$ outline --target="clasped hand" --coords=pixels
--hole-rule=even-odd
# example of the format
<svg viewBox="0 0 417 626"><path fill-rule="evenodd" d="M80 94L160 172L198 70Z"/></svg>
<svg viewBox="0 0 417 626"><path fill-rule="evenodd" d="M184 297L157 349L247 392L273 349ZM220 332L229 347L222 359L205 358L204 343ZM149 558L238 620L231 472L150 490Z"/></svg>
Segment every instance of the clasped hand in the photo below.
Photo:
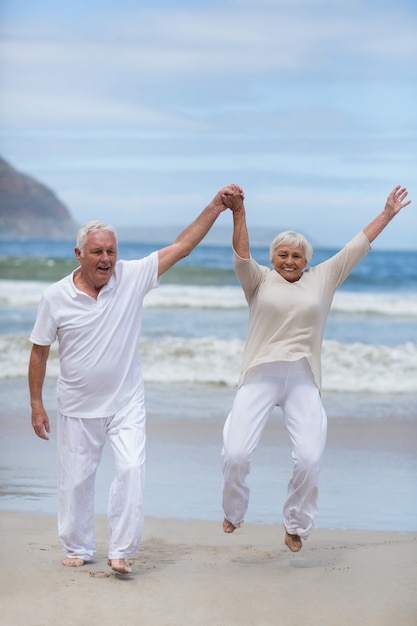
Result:
<svg viewBox="0 0 417 626"><path fill-rule="evenodd" d="M223 203L225 207L231 209L233 212L238 210L243 207L244 196L244 192L239 186L235 184L230 184L224 191L221 197Z"/></svg>

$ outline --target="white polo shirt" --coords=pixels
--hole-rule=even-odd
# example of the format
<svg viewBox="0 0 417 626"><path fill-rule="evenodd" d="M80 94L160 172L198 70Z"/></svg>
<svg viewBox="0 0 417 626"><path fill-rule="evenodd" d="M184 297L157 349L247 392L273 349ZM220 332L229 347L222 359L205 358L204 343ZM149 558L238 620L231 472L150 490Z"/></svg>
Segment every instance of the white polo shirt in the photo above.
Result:
<svg viewBox="0 0 417 626"><path fill-rule="evenodd" d="M85 418L107 417L113 415L143 393L143 382L138 347L142 319L143 301L146 294L159 285L158 272L158 253L154 252L143 259L130 261L121 260L116 262L115 270L107 285L102 288L96 300L75 287L72 274L46 288L39 305L37 317L30 339L32 343L45 346L50 345L57 339L59 344L60 372L57 384L57 398L60 412L66 416Z"/></svg>

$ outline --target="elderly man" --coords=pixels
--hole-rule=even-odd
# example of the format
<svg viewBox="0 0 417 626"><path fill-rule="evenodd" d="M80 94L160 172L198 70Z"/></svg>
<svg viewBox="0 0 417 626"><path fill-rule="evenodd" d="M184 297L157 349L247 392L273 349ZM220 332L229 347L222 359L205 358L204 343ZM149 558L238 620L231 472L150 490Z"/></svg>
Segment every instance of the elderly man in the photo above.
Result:
<svg viewBox="0 0 417 626"><path fill-rule="evenodd" d="M117 260L117 236L112 226L99 222L90 222L79 231L75 252L79 266L73 273L47 288L41 300L36 321L30 339L33 345L29 365L29 384L33 427L38 438L47 439L51 424L42 402L42 392L50 346L57 339L59 344L60 372L57 387L58 412L57 423L58 459L58 532L65 556L63 565L75 568L93 560L96 549L94 522L94 493L96 473L106 439L110 441L115 461L116 475L110 489L108 511L110 534L107 565L120 574L128 574L132 570L125 560L139 548L143 529L143 488L145 457L145 414L144 388L138 351L144 296L159 284L159 277L192 251L208 232L218 217L226 209L225 202L231 197L244 194L237 185L229 185L220 191L192 224L181 233L173 243L139 260Z"/></svg>

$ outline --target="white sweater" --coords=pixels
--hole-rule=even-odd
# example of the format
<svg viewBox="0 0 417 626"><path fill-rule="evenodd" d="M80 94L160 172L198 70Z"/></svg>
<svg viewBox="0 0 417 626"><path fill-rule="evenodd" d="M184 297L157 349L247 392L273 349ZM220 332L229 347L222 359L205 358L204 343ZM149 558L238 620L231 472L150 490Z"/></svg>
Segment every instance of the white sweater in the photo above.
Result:
<svg viewBox="0 0 417 626"><path fill-rule="evenodd" d="M371 247L366 235L361 231L340 251L331 258L312 268L305 270L299 280L293 283L286 280L275 270L258 264L253 258L243 259L234 252L234 263L235 271L244 291L249 307L248 335L244 351L239 386L242 384L249 369L260 364L281 361L293 361L306 357L310 364L317 387L321 390L321 349L326 321L335 291L347 277L357 263L370 251Z"/></svg>

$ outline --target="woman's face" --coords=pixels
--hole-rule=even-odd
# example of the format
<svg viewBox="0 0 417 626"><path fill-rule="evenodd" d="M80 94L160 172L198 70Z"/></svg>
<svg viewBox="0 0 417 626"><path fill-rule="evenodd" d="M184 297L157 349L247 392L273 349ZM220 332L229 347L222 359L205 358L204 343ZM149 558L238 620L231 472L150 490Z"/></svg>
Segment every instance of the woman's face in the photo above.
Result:
<svg viewBox="0 0 417 626"><path fill-rule="evenodd" d="M297 282L301 276L303 269L306 267L307 263L304 250L302 246L296 246L281 245L276 248L272 258L272 264L274 268L283 278L289 282Z"/></svg>

